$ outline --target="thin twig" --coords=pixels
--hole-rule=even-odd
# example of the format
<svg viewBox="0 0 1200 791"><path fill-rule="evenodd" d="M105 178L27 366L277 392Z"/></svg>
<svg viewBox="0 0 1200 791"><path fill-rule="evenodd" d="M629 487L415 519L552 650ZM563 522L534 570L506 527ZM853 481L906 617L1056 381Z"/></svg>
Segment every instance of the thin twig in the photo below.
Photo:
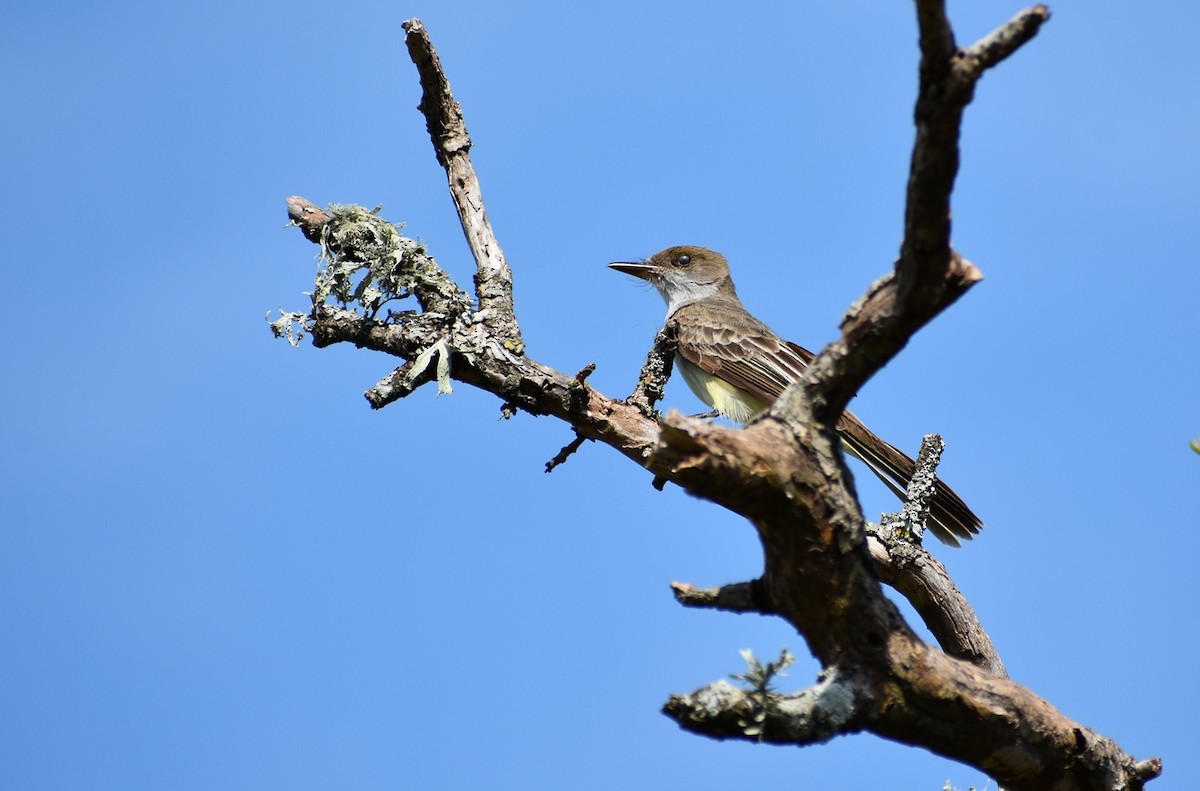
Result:
<svg viewBox="0 0 1200 791"><path fill-rule="evenodd" d="M1049 9L1044 5L1040 4L1034 7L1023 10L1006 23L962 52L972 63L971 68L978 74L1000 63L1036 35L1044 23L1048 21L1051 15Z"/></svg>
<svg viewBox="0 0 1200 791"><path fill-rule="evenodd" d="M945 446L941 437L936 434L927 434L923 438L915 464L914 472L907 487L905 501L900 512L884 515L883 522L886 527L903 534L912 535L918 542L924 534L931 503L936 492L937 482L936 470Z"/></svg>
<svg viewBox="0 0 1200 791"><path fill-rule="evenodd" d="M575 452L580 448L587 438L581 435L577 434L574 439L560 450L558 454L545 464L545 472L549 473L562 464Z"/></svg>
<svg viewBox="0 0 1200 791"><path fill-rule="evenodd" d="M428 370L421 375L414 377L409 377L415 363L411 360L397 368L364 393L364 397L368 400L372 409L380 409L411 394L418 387L433 379L433 372Z"/></svg>
<svg viewBox="0 0 1200 791"><path fill-rule="evenodd" d="M673 369L673 362L678 340L678 324L674 321L669 321L657 335L640 372L637 385L626 401L642 410L645 414L653 416L655 412L654 407L664 397L666 384L670 377Z"/></svg>

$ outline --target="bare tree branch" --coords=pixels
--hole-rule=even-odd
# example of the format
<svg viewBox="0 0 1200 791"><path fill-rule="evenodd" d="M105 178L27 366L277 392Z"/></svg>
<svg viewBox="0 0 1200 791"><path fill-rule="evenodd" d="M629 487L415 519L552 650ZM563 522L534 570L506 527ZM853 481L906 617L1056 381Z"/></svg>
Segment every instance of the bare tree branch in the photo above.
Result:
<svg viewBox="0 0 1200 791"><path fill-rule="evenodd" d="M959 54L960 59L958 67L967 69L973 79L977 79L983 71L997 65L1035 36L1042 25L1050 19L1050 11L1045 5L1040 4L1021 12L1007 23Z"/></svg>
<svg viewBox="0 0 1200 791"><path fill-rule="evenodd" d="M666 384L672 372L674 355L678 339L678 325L674 322L669 322L658 334L639 375L638 383L634 391L625 401L642 410L648 416L655 416L654 406L663 398Z"/></svg>
<svg viewBox="0 0 1200 791"><path fill-rule="evenodd" d="M953 582L945 568L920 543L931 501L937 488L936 470L944 445L940 436L932 434L924 436L916 462L916 470L908 487L906 500L900 513L884 516L881 526L867 524L867 545L881 581L892 586L909 600L946 653L969 662L1002 677L1007 673L994 645L980 623L973 609Z"/></svg>
<svg viewBox="0 0 1200 791"><path fill-rule="evenodd" d="M936 470L944 448L944 442L938 434L928 434L923 439L916 460L915 470L907 488L905 501L900 512L892 515L885 515L884 524L893 531L912 536L918 541L923 537L930 508L930 504L936 492L937 486Z"/></svg>
<svg viewBox="0 0 1200 791"><path fill-rule="evenodd" d="M682 606L696 608L705 608L738 613L755 613L763 615L772 615L776 612L760 579L747 582L727 584L716 588L701 589L685 583L673 582L671 586L675 598Z"/></svg>
<svg viewBox="0 0 1200 791"><path fill-rule="evenodd" d="M438 161L446 170L451 194L476 265L475 285L481 313L494 333L499 336L510 351L521 354L524 346L514 312L511 271L485 211L480 184L469 155L471 143L460 104L452 97L449 83L428 34L420 20L412 19L403 23L408 51L418 71L423 89L423 96L419 108L425 117Z"/></svg>
<svg viewBox="0 0 1200 791"><path fill-rule="evenodd" d="M397 368L390 374L363 394L373 409L380 409L413 393L423 385L435 379L436 373L428 368L416 370L415 360L410 360Z"/></svg>
<svg viewBox="0 0 1200 791"><path fill-rule="evenodd" d="M951 219L950 198L959 164L959 140L963 110L973 97L975 85L985 70L1005 59L1033 37L1050 15L1045 5L1026 10L970 48L959 51L942 0L916 0L922 57L915 115L917 133L912 156L906 206L904 243L894 272L876 283L850 310L842 324L843 338L824 352L810 367L811 397L818 404L839 414L869 376L899 352L909 337L983 277L979 270L952 250L950 240ZM834 378L828 368L834 359L850 355L840 376Z"/></svg>
<svg viewBox="0 0 1200 791"><path fill-rule="evenodd" d="M577 434L574 439L560 450L551 460L546 463L545 470L548 473L552 472L555 468L566 462L568 458L578 450L587 439L586 437Z"/></svg>
<svg viewBox="0 0 1200 791"><path fill-rule="evenodd" d="M980 623L973 609L954 583L943 565L920 545L899 538L895 532L885 528L868 528L867 545L880 580L896 589L909 601L947 654L969 662L999 676L1006 676L1006 670L994 645Z"/></svg>
<svg viewBox="0 0 1200 791"><path fill-rule="evenodd" d="M699 734L721 739L734 739L777 744L806 745L824 742L836 736L863 730L862 716L869 703L866 699L870 691L851 674L834 665L825 670L815 685L803 691L787 694L777 694L768 690L741 689L721 680L687 695L671 696L663 708L664 713L676 720L683 728Z"/></svg>
<svg viewBox="0 0 1200 791"><path fill-rule="evenodd" d="M558 416L585 438L604 442L666 480L749 518L764 545L765 567L761 580L704 593L676 588L688 603L778 614L794 625L826 669L817 686L791 696L714 684L707 693L672 698L665 710L688 729L715 736L801 744L860 729L929 749L988 771L1009 789L1137 789L1162 770L1158 760L1137 762L1112 742L1065 717L1044 700L1006 678L940 652L920 641L880 590L863 528L863 520L832 429L853 392L906 344L911 335L981 278L979 271L950 248L950 196L958 166L958 138L962 113L981 74L1030 38L1047 15L1043 7L1023 14L967 51L958 50L941 1L917 0L922 56L903 245L895 271L873 285L845 316L841 337L816 357L800 385L790 388L764 418L741 431L671 413L656 421L652 412L668 373L673 340L660 335L631 398L610 400L584 382L526 357L512 306L511 275L484 211L463 118L425 29L417 19L405 23L408 46L425 91L420 105L477 265L478 309L453 294L457 288L430 259L428 277L416 277L415 258L400 255L398 283L409 283L424 312L389 313L384 320L315 298L311 327L316 346L347 341L408 360L384 382L380 393L421 376L459 380L498 395L507 407ZM322 217L298 201L288 206L305 235L327 244L339 212ZM940 583L911 597L928 596L931 608L944 608L948 587ZM1003 666L975 649L953 652L996 670ZM962 623L952 620L944 630L952 636Z"/></svg>

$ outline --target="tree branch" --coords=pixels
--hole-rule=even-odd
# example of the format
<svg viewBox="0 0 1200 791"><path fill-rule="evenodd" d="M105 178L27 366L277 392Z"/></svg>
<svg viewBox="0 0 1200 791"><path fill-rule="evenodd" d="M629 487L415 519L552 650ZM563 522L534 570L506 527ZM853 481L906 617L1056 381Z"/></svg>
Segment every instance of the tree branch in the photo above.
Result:
<svg viewBox="0 0 1200 791"><path fill-rule="evenodd" d="M720 689L693 705L673 697L666 710L696 732L804 744L861 728L898 741L918 745L989 771L1009 789L1136 789L1162 769L1157 760L1136 762L1112 742L1068 719L1043 700L1012 681L936 651L919 640L879 588L863 531L863 520L832 429L852 393L903 347L911 335L981 278L979 271L950 248L949 198L957 170L959 123L979 75L1028 40L1046 15L1034 9L960 55L941 1L917 0L922 55L916 137L909 179L904 241L895 271L872 286L843 319L842 337L816 357L800 386L790 388L763 419L740 431L670 412L658 422L650 416L668 372L669 338L657 340L634 394L626 401L611 400L574 378L525 357L512 305L511 274L489 225L468 153L471 140L427 34L418 20L406 21L407 43L425 90L421 108L476 262L479 311L449 297L445 312L391 313L383 320L314 298L312 319L315 345L346 342L438 366L436 373L495 393L508 405L565 420L583 437L607 443L657 475L749 518L764 545L765 567L756 598L797 628L827 670L816 687L791 697L756 689L739 695ZM308 237L320 217L297 203L297 223ZM712 596L714 602L747 591L729 585ZM431 369L400 367L405 382ZM376 276L395 277L387 267L376 267ZM318 238L328 244L328 220ZM734 711L736 729L723 717ZM712 715L696 718L697 705Z"/></svg>
<svg viewBox="0 0 1200 791"><path fill-rule="evenodd" d="M652 417L656 415L654 407L664 396L666 384L673 370L673 361L678 339L678 324L671 320L660 330L641 370L636 388L625 401L642 410L645 414Z"/></svg>
<svg viewBox="0 0 1200 791"><path fill-rule="evenodd" d="M1050 11L1045 5L1041 4L1021 12L1007 23L991 33L969 48L958 53L959 60L956 65L960 68L966 69L969 75L966 79L978 79L982 72L998 64L1015 52L1018 48L1033 38L1050 16Z"/></svg>
<svg viewBox="0 0 1200 791"><path fill-rule="evenodd" d="M909 601L947 654L971 663L997 676L1006 676L1006 670L994 645L980 623L973 609L954 583L944 566L922 546L900 538L895 532L886 528L869 526L867 534L868 549L880 581L893 587Z"/></svg>
<svg viewBox="0 0 1200 791"><path fill-rule="evenodd" d="M923 439L916 460L914 473L907 487L906 498L901 511L896 514L885 515L884 524L893 531L910 536L919 542L924 534L930 510L930 504L936 492L937 484L936 470L944 448L944 442L938 434L928 434Z"/></svg>
<svg viewBox="0 0 1200 791"><path fill-rule="evenodd" d="M736 739L777 744L808 745L827 741L835 736L862 730L862 717L867 691L852 675L835 666L823 672L817 684L803 691L787 694L777 694L768 690L741 689L721 680L687 695L670 696L662 711L689 731L719 739Z"/></svg>
<svg viewBox="0 0 1200 791"><path fill-rule="evenodd" d="M909 337L983 277L979 270L952 250L950 199L959 164L959 140L963 110L973 97L975 85L983 71L999 62L1033 37L1050 15L1044 5L1026 10L966 51L956 48L953 31L941 0L916 0L922 58L915 114L917 128L907 192L904 242L894 271L876 283L849 311L842 324L843 337L819 355L810 368L810 395L823 421L828 419L827 410L837 416L870 376L902 349Z"/></svg>
<svg viewBox="0 0 1200 791"><path fill-rule="evenodd" d="M1007 674L994 645L980 623L973 609L953 582L945 568L921 544L930 503L936 491L937 484L936 469L945 445L940 436L932 434L924 436L916 461L916 470L907 489L906 499L900 514L884 515L881 526L867 524L867 545L881 582L890 585L909 600L946 653L969 662L1002 677Z"/></svg>
<svg viewBox="0 0 1200 791"><path fill-rule="evenodd" d="M566 462L567 459L579 449L586 440L586 437L577 434L573 440L565 446L549 461L545 464L545 472L550 473L557 467Z"/></svg>
<svg viewBox="0 0 1200 791"><path fill-rule="evenodd" d="M483 319L511 352L522 354L524 347L514 310L512 291L512 274L485 210L480 184L469 155L472 144L460 104L452 96L449 82L426 30L418 18L403 22L409 54L418 71L423 90L423 96L418 108L424 115L438 161L446 170L449 187L469 247L476 262L475 286Z"/></svg>
<svg viewBox="0 0 1200 791"><path fill-rule="evenodd" d="M748 582L727 584L716 588L701 589L685 583L673 582L671 586L675 598L682 606L694 608L705 608L737 613L755 613L763 615L777 614L760 579Z"/></svg>
<svg viewBox="0 0 1200 791"><path fill-rule="evenodd" d="M364 396L368 401L373 409L380 409L409 395L421 386L435 379L435 373L427 368L422 370L415 370L415 360L411 360L396 368L391 374L382 379L374 386L365 392Z"/></svg>

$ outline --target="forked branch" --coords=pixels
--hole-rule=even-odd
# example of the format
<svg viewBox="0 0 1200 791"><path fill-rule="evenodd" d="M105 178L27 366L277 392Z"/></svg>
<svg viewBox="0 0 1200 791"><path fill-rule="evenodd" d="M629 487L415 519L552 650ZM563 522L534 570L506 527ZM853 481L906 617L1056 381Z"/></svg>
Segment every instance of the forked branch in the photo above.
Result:
<svg viewBox="0 0 1200 791"><path fill-rule="evenodd" d="M896 267L852 306L842 323L842 336L817 356L802 383L789 389L764 418L741 431L671 413L658 419L653 409L669 371L672 339L660 335L630 400L609 399L583 382L526 356L513 308L511 273L486 216L463 117L427 32L417 19L405 23L408 50L420 74L424 94L420 105L476 264L476 305L469 304L431 260L398 254L397 266L417 267L396 281L425 289L421 311L365 315L345 304L315 304L310 320L315 344L350 342L401 357L406 362L374 389L373 403L384 404L426 380L456 379L496 394L509 409L556 416L569 424L578 437L561 452L563 459L586 438L609 445L655 474L749 518L763 542L766 568L758 581L706 591L680 586L676 595L692 605L775 614L794 625L826 669L817 686L784 696L765 689L738 690L723 682L693 695L673 697L665 710L687 729L719 737L803 744L862 729L966 762L990 773L1007 789L1138 789L1162 769L1157 760L1137 762L1116 744L1070 720L1028 690L1003 677L999 657L977 647L951 652L972 662L949 657L920 641L881 591L874 562L886 573L925 579L932 565L916 555L925 570L915 575L890 552L873 559L832 428L853 393L922 327L981 278L980 272L950 247L950 197L958 167L958 141L962 115L980 76L1030 39L1049 15L1042 5L1024 12L972 47L958 49L941 1L916 0L922 52L914 147L908 185L904 240ZM296 220L309 239L324 240L337 217L295 202ZM942 644L964 641L952 620Z"/></svg>

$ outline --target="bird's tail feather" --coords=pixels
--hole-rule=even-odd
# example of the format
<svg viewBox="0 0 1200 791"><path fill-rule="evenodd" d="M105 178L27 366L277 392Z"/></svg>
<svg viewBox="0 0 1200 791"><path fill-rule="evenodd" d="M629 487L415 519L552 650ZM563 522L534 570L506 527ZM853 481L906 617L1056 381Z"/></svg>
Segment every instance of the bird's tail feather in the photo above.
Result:
<svg viewBox="0 0 1200 791"><path fill-rule="evenodd" d="M905 499L907 487L916 469L916 462L902 451L878 437L847 410L838 426L838 430L849 452L861 460L901 499ZM970 539L982 529L982 522L950 487L939 480L930 508L930 520L928 527L939 540L951 546L960 546L960 539Z"/></svg>

